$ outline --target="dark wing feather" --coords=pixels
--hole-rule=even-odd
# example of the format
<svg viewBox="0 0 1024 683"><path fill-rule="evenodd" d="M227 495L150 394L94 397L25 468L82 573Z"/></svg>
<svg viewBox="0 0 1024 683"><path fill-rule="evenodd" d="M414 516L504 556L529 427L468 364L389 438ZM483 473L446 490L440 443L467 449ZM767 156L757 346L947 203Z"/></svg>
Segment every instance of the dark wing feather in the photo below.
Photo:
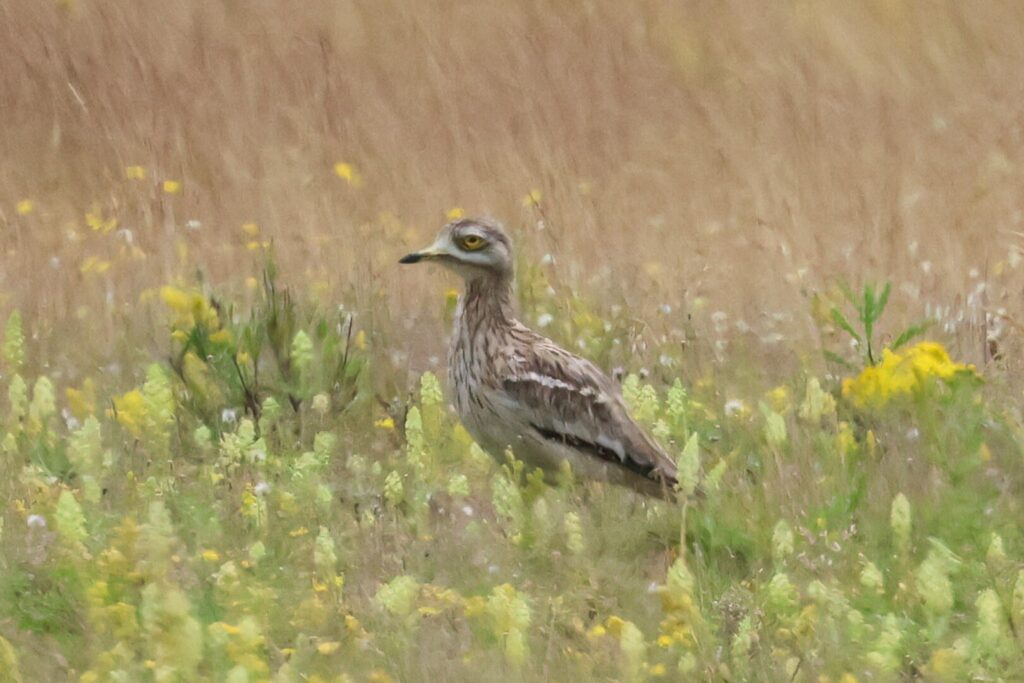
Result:
<svg viewBox="0 0 1024 683"><path fill-rule="evenodd" d="M516 405L516 409L543 438L558 441L622 467L644 477L673 486L677 480L675 463L630 417L617 386L593 364L559 347L552 342L523 327L516 330L517 342L502 381L502 390Z"/></svg>

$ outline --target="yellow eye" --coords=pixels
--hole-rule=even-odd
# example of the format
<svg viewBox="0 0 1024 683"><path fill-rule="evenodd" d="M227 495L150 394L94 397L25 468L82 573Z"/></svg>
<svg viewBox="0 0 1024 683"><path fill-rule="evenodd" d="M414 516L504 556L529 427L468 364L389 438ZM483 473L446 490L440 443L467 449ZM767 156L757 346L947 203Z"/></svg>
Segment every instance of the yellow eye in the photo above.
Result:
<svg viewBox="0 0 1024 683"><path fill-rule="evenodd" d="M475 251L481 249L486 245L486 241L478 235L468 235L460 239L459 246L465 250L470 251Z"/></svg>

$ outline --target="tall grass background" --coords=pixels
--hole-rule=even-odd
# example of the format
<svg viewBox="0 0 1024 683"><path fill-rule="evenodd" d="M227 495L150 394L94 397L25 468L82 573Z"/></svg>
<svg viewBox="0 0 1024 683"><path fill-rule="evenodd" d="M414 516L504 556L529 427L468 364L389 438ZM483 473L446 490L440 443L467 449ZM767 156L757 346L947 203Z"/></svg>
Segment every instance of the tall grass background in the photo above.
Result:
<svg viewBox="0 0 1024 683"><path fill-rule="evenodd" d="M972 626L991 531L1004 534L1010 556L1021 555L1021 323L1024 319L1024 127L1024 5L1012 1L710 2L309 0L304 2L7 2L0 7L0 314L20 311L26 333L22 375L51 377L60 390L94 377L102 396L120 395L146 379L146 364L175 359L160 287L196 287L241 311L259 303L268 258L296 301L357 330L373 371L360 380L361 410L318 421L303 412L271 460L311 447L317 430L340 435L334 463L318 474L344 502L314 509L310 492L295 485L307 534L244 532L231 500L268 471L228 472L234 493L197 483L174 511L179 551L206 569L180 583L208 640L198 674L214 681L242 667L247 646L270 664L247 669L252 680L339 680L348 661L352 680L482 680L700 675L710 680L834 680L994 673L1021 661L954 643L943 628L996 642L1005 634ZM422 402L419 373L442 371L454 279L428 269L401 269L396 259L427 242L455 210L502 219L518 245L524 318L604 366L645 377L663 396L677 378L695 402L688 425L672 425L672 452L699 432L706 475L718 461L730 463L723 501L689 513L698 588L665 573L678 565L678 515L615 491L520 491L556 519L574 515L589 543L548 552L551 539L510 542L533 522L504 515L483 463L443 460L467 448L449 415L428 426L435 467L469 473L469 499L488 523L471 533L440 495L426 519L384 483L388 470L404 472L406 408ZM829 314L842 286L886 281L894 288L878 337L883 346L912 321L931 319L930 334L986 379L977 392L867 420L848 412L801 432L794 411L814 375L838 398L842 369L825 362L821 350L856 356ZM29 476L32 457L7 450L5 531L10 558L0 596L33 614L0 616L0 635L19 653L22 680L78 680L110 643L91 640L85 585L94 580L76 546L42 582L21 535L34 503L52 526L56 500L72 480ZM260 637L224 656L215 626L236 637L242 603L255 615L267 597L213 593L213 569L229 556L249 557L256 537L288 568L314 574L312 598L281 576L260 575L282 602L320 599L324 566L340 563L346 591L330 621L296 624L270 611ZM779 518L797 528L799 604L827 603L812 578L845 588L870 623L862 642L799 631L811 620L769 589L789 556ZM971 565L946 628L924 618L912 576L929 551L929 535L940 538ZM114 528L128 518L160 528L140 480L87 509L90 557L120 542ZM415 630L381 586L408 574L422 585L452 586L460 596L417 592L421 610L462 609L444 628ZM698 595L697 646L667 623L688 610L670 602L662 615L652 585ZM913 552L889 536L892 501L901 492L923 513ZM115 403L99 404L106 438L140 474L151 464L121 431ZM314 569L281 548L334 532L342 560L319 548ZM830 470L822 443L848 438L867 464ZM194 415L179 423L186 472L210 474L190 435ZM791 447L765 434L759 415L788 415ZM515 625L519 603L498 585L508 582L529 596L533 630ZM495 631L489 641L467 627L486 597ZM526 630L531 662L517 669L508 636ZM884 598L862 571L872 552L888 578ZM380 528L345 506L378 495ZM991 582L1011 611L1012 571L1002 565ZM750 644L750 666L735 641L743 628L761 630L762 650ZM159 680L166 661L141 655L132 665ZM207 534L198 509L235 513ZM428 476L405 493L410 497L446 488ZM730 424L725 404L735 399L752 422ZM828 507L833 488L858 499L840 511ZM645 423L676 419L655 401ZM637 655L634 621L654 654ZM152 632L137 652L164 652ZM886 637L906 628L898 654ZM365 458L386 466L367 475Z"/></svg>

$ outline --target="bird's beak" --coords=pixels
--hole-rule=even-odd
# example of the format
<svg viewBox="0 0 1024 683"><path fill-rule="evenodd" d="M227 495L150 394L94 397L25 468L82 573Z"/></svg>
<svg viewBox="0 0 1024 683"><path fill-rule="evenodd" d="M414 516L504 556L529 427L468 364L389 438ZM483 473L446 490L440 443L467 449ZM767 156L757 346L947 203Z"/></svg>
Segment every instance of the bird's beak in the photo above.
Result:
<svg viewBox="0 0 1024 683"><path fill-rule="evenodd" d="M399 264L413 264L421 261L440 257L446 255L447 251L435 244L422 250L408 254L399 260Z"/></svg>

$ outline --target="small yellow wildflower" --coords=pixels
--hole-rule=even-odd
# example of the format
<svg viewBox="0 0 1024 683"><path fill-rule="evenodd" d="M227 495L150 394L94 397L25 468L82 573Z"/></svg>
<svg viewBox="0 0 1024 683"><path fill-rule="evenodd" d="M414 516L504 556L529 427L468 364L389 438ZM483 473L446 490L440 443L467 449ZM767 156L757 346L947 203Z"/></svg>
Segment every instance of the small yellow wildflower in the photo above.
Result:
<svg viewBox="0 0 1024 683"><path fill-rule="evenodd" d="M463 209L460 207L453 207L446 212L446 217L450 220L458 220L464 217L465 214Z"/></svg>
<svg viewBox="0 0 1024 683"><path fill-rule="evenodd" d="M253 222L249 222L242 224L241 228L244 234L251 237L257 237L260 233L260 229L259 225Z"/></svg>
<svg viewBox="0 0 1024 683"><path fill-rule="evenodd" d="M182 186L180 182L175 180L165 180L162 184L162 188L164 193L172 195L180 193Z"/></svg>
<svg viewBox="0 0 1024 683"><path fill-rule="evenodd" d="M374 426L381 429L390 430L395 430L395 423L392 417L385 417L375 421Z"/></svg>
<svg viewBox="0 0 1024 683"><path fill-rule="evenodd" d="M219 553L216 550L208 549L202 552L201 555L202 559L208 562L215 562L219 561L220 557Z"/></svg>
<svg viewBox="0 0 1024 683"><path fill-rule="evenodd" d="M599 624L593 627L587 631L586 635L588 639L594 640L602 637L607 634L607 629L603 625Z"/></svg>
<svg viewBox="0 0 1024 683"><path fill-rule="evenodd" d="M90 378L84 380L81 389L72 388L70 387L65 390L65 394L68 401L70 411L77 419L81 420L90 415L94 414L96 407L96 397L94 381Z"/></svg>
<svg viewBox="0 0 1024 683"><path fill-rule="evenodd" d="M614 615L607 618L605 624L608 632L617 637L619 636L626 622L619 617Z"/></svg>
<svg viewBox="0 0 1024 683"><path fill-rule="evenodd" d="M978 450L978 456L981 461L987 463L992 459L992 454L990 449L986 443L982 443Z"/></svg>
<svg viewBox="0 0 1024 683"><path fill-rule="evenodd" d="M789 388L784 385L780 385L768 392L767 397L769 403L776 413L784 414L790 409L792 404L791 399L791 394Z"/></svg>
<svg viewBox="0 0 1024 683"><path fill-rule="evenodd" d="M305 526L301 526L288 532L290 537L300 537L308 534L309 530Z"/></svg>
<svg viewBox="0 0 1024 683"><path fill-rule="evenodd" d="M325 641L317 645L317 652L322 655L330 655L337 651L340 647L340 642L336 641Z"/></svg>
<svg viewBox="0 0 1024 683"><path fill-rule="evenodd" d="M522 198L522 205L526 207L539 206L543 195L539 189L532 189Z"/></svg>
<svg viewBox="0 0 1024 683"><path fill-rule="evenodd" d="M90 256L85 259L80 267L80 272L83 274L87 274L91 273L102 274L108 271L112 264L110 261L100 259L96 257Z"/></svg>
<svg viewBox="0 0 1024 683"><path fill-rule="evenodd" d="M141 436L142 428L146 413L146 405L144 396L140 390L135 389L113 399L115 413L117 421L136 437Z"/></svg>
<svg viewBox="0 0 1024 683"><path fill-rule="evenodd" d="M27 215L33 212L35 208L35 204L33 200L29 199L24 199L17 202L15 209L17 214L23 216Z"/></svg>
<svg viewBox="0 0 1024 683"><path fill-rule="evenodd" d="M229 329L221 329L211 334L209 338L210 341L215 344L230 344L233 340L233 336Z"/></svg>
<svg viewBox="0 0 1024 683"><path fill-rule="evenodd" d="M334 171L337 176L345 181L352 187L357 188L362 186L362 178L360 173L351 163L345 162L339 162L334 165Z"/></svg>
<svg viewBox="0 0 1024 683"><path fill-rule="evenodd" d="M662 677L667 674L667 670L665 665L659 663L651 666L649 670L649 674L653 677Z"/></svg>
<svg viewBox="0 0 1024 683"><path fill-rule="evenodd" d="M102 210L98 204L94 204L91 209L85 215L85 220L88 227L95 232L102 234L107 234L117 228L118 222L116 218L104 218Z"/></svg>
<svg viewBox="0 0 1024 683"><path fill-rule="evenodd" d="M146 177L146 169L142 166L134 165L136 166L127 166L125 169L125 178L131 180L144 180Z"/></svg>
<svg viewBox="0 0 1024 683"><path fill-rule="evenodd" d="M247 289L255 290L259 285L258 280L254 277L250 276L245 279L245 284Z"/></svg>
<svg viewBox="0 0 1024 683"><path fill-rule="evenodd" d="M256 240L247 242L246 247L248 250L252 251L265 250L270 248L270 242L265 240L263 241L254 241Z"/></svg>

